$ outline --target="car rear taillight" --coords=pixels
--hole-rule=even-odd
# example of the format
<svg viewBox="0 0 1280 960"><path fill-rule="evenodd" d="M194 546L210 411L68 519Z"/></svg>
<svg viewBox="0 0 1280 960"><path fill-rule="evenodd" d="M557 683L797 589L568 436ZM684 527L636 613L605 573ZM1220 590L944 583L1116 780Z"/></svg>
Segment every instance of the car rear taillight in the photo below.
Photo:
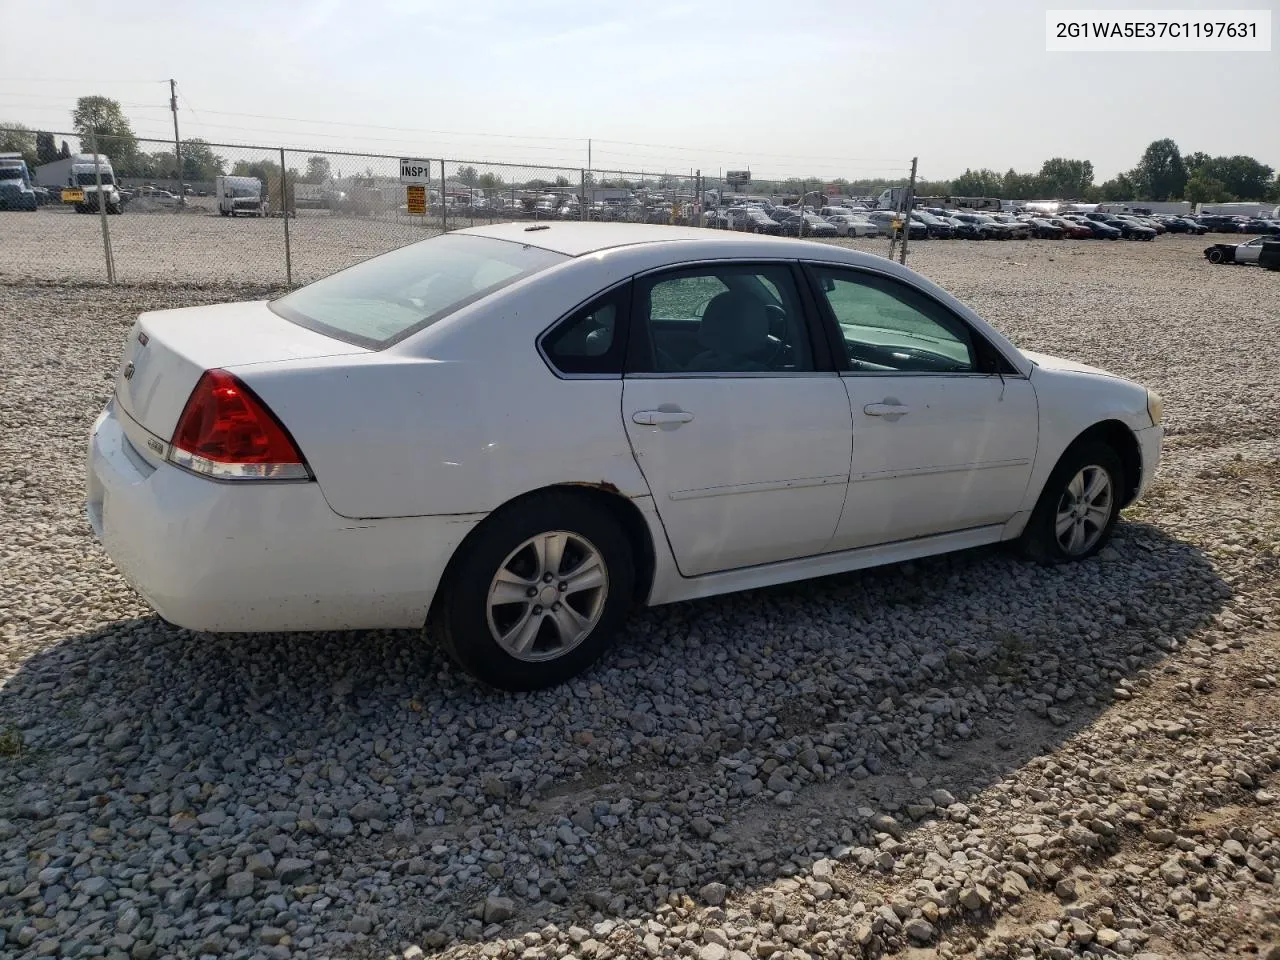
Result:
<svg viewBox="0 0 1280 960"><path fill-rule="evenodd" d="M197 473L224 480L304 480L312 477L297 446L284 428L256 395L238 379L224 370L209 370L202 375L185 406L172 439L169 456L173 463Z"/></svg>

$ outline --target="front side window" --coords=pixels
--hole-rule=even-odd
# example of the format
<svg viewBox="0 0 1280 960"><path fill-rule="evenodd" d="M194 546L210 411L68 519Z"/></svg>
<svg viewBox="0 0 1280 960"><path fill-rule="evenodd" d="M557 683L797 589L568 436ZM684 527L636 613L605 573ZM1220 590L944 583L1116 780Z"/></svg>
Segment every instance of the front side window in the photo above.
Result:
<svg viewBox="0 0 1280 960"><path fill-rule="evenodd" d="M378 350L429 326L457 310L505 286L569 259L563 254L515 242L486 237L446 234L386 253L298 289L271 303L271 309L285 319L339 340Z"/></svg>
<svg viewBox="0 0 1280 960"><path fill-rule="evenodd" d="M631 372L682 374L804 372L815 369L805 315L791 269L783 264L706 266L643 279L636 284L632 325L636 327L635 349L628 363Z"/></svg>
<svg viewBox="0 0 1280 960"><path fill-rule="evenodd" d="M937 303L899 281L873 274L817 266L814 271L818 287L836 321L850 367L855 372L964 373L978 371L973 337L966 326Z"/></svg>

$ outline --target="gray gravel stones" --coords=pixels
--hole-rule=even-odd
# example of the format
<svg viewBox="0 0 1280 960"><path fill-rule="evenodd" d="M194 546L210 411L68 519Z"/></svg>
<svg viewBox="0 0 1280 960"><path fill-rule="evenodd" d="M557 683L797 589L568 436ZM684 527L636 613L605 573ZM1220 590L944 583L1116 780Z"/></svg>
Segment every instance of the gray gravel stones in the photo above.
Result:
<svg viewBox="0 0 1280 960"><path fill-rule="evenodd" d="M83 437L104 399L126 325L140 309L226 298L227 290L0 288L4 385L0 397L0 861L0 952L35 955L294 957L593 957L864 957L935 948L941 957L1215 956L1266 953L1277 941L1280 623L1274 562L1280 530L1270 504L1280 458L1280 394L1259 343L1280 341L1280 294L1260 271L1199 270L1197 243L1164 237L1155 244L917 244L915 261L1029 347L1066 354L1144 379L1165 395L1170 431L1166 464L1149 499L1131 509L1112 549L1086 564L1045 570L992 550L640 613L613 658L563 689L513 698L477 689L412 632L238 638L198 636L156 621L95 547L81 513Z"/></svg>

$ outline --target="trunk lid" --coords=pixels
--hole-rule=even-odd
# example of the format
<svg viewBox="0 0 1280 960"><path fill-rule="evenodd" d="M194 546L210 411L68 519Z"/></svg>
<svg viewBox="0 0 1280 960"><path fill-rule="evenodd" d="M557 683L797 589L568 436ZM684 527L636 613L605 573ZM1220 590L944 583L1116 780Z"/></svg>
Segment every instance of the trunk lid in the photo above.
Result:
<svg viewBox="0 0 1280 960"><path fill-rule="evenodd" d="M193 388L206 370L251 364L370 352L363 348L342 342L293 324L272 312L265 301L181 308L141 314L129 332L115 382L116 401L125 413L151 434L167 443L171 438Z"/></svg>

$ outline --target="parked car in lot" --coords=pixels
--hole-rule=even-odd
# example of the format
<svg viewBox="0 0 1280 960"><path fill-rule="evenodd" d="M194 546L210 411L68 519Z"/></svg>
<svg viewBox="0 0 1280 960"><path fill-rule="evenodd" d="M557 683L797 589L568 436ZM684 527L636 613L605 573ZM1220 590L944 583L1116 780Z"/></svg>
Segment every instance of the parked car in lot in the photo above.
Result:
<svg viewBox="0 0 1280 960"><path fill-rule="evenodd" d="M1280 251L1280 240L1272 240L1266 237L1260 236L1246 242L1237 244L1227 243L1214 244L1204 250L1204 255L1212 264L1259 264L1264 249Z"/></svg>
<svg viewBox="0 0 1280 960"><path fill-rule="evenodd" d="M894 224L902 219L903 215L893 211L869 211L866 216L871 222L875 223L884 234L892 235L895 229ZM928 239L928 228L924 223L907 217L905 223L909 239Z"/></svg>
<svg viewBox="0 0 1280 960"><path fill-rule="evenodd" d="M1154 240L1157 235L1156 230L1144 224L1135 218L1116 216L1107 219L1103 222L1120 230L1123 239L1143 240L1147 241Z"/></svg>
<svg viewBox="0 0 1280 960"><path fill-rule="evenodd" d="M1007 541L1044 564L1082 560L1106 545L1120 510L1143 494L1157 469L1162 437L1162 400L1141 385L1076 362L1020 350L967 307L905 266L835 245L634 224L502 223L447 233L371 259L273 300L142 313L128 333L110 401L91 427L86 514L108 555L163 618L194 631L233 632L422 628L425 624L463 667L488 684L517 691L564 682L601 657L631 610Z"/></svg>
<svg viewBox="0 0 1280 960"><path fill-rule="evenodd" d="M814 214L804 214L785 217L778 221L782 234L790 236L823 237L834 237L840 234L836 226Z"/></svg>
<svg viewBox="0 0 1280 960"><path fill-rule="evenodd" d="M1025 221L1029 226L1034 237L1040 239L1062 239L1066 232L1063 228L1045 218L1033 217Z"/></svg>
<svg viewBox="0 0 1280 960"><path fill-rule="evenodd" d="M831 215L827 219L836 229L839 236L866 237L878 237L881 233L880 227L865 217L847 213Z"/></svg>
<svg viewBox="0 0 1280 960"><path fill-rule="evenodd" d="M1058 227L1062 230L1065 237L1072 239L1089 239L1095 236L1094 231L1087 226L1072 220L1061 217L1051 217L1046 219L1053 225Z"/></svg>
<svg viewBox="0 0 1280 960"><path fill-rule="evenodd" d="M1256 217L1250 218L1243 223L1241 230L1245 233L1267 235L1280 235L1280 221Z"/></svg>
<svg viewBox="0 0 1280 960"><path fill-rule="evenodd" d="M962 220L955 216L947 216L943 218L953 226L953 237L957 239L978 240L988 239L988 233L982 229L980 224Z"/></svg>
<svg viewBox="0 0 1280 960"><path fill-rule="evenodd" d="M1071 215L1066 218L1091 230L1095 238L1101 239L1118 240L1122 238L1122 229L1112 226L1104 222L1081 215Z"/></svg>
<svg viewBox="0 0 1280 960"><path fill-rule="evenodd" d="M953 214L953 218L972 225L973 229L981 235L981 239L988 239L1007 240L1012 238L1013 232L1009 227L986 215L958 212Z"/></svg>
<svg viewBox="0 0 1280 960"><path fill-rule="evenodd" d="M758 207L738 207L729 209L731 229L743 232L776 235L782 232L781 225Z"/></svg>
<svg viewBox="0 0 1280 960"><path fill-rule="evenodd" d="M951 239L955 232L953 225L948 221L924 210L916 210L911 212L911 218L925 225L928 237L940 239Z"/></svg>
<svg viewBox="0 0 1280 960"><path fill-rule="evenodd" d="M1244 220L1239 217L1227 215L1202 215L1197 218L1200 224L1204 226L1208 232L1233 233L1243 232Z"/></svg>
<svg viewBox="0 0 1280 960"><path fill-rule="evenodd" d="M1208 231L1206 227L1193 219L1181 217L1165 217L1162 221L1168 231L1172 233L1184 233L1196 235L1202 235Z"/></svg>
<svg viewBox="0 0 1280 960"><path fill-rule="evenodd" d="M995 214L990 217L994 222L1004 225L1008 230L1010 239L1031 239L1033 231L1032 227L1027 223L1008 214Z"/></svg>

